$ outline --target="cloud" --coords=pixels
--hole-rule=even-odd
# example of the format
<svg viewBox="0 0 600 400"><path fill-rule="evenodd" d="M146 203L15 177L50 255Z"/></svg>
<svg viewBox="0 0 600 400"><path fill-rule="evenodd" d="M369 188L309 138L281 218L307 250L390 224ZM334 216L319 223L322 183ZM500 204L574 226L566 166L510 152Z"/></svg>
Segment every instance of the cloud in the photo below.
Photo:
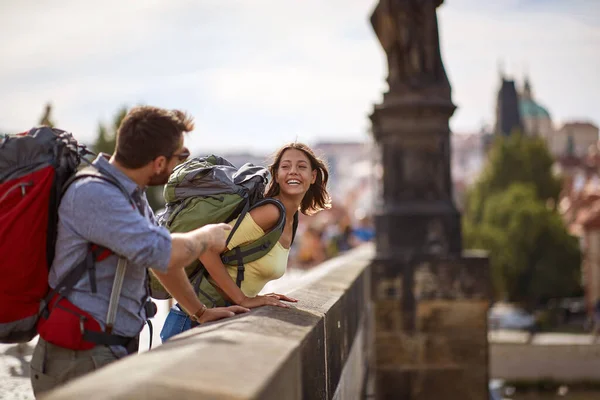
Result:
<svg viewBox="0 0 600 400"><path fill-rule="evenodd" d="M385 89L386 60L367 20L376 2L360 0L307 0L299 2L229 0L124 2L109 0L94 4L70 0L60 4L27 0L0 4L0 35L12 38L0 42L0 53L11 62L0 65L0 128L21 130L37 121L47 100L55 104L55 120L87 142L93 140L99 120L109 120L121 105L147 104L186 109L196 116L198 131L189 137L189 145L194 149L234 147L242 149L273 149L277 144L298 138L310 142L319 137L366 139L369 126L368 115ZM520 75L528 70L537 97L559 119L577 115L600 119L597 109L600 93L596 71L599 64L600 32L597 24L582 16L589 7L584 0L573 0L567 12L562 2L550 1L551 7L540 7L537 1L482 2L473 0L452 0L441 6L439 14L443 56L453 87L454 102L460 107L451 121L455 131L475 131L483 119L492 122L495 92L498 84L497 60L504 59L507 71Z"/></svg>
<svg viewBox="0 0 600 400"><path fill-rule="evenodd" d="M516 5L523 7L524 2L513 1L512 5L501 11L493 9L485 11L481 10L455 9L445 6L440 13L444 57L454 89L455 101L461 106L454 122L458 129L471 129L478 116L492 123L496 91L499 85L498 62L503 61L505 72L516 77L521 83L525 74L529 75L533 83L534 93L540 102L549 107L556 120L578 117L592 118L600 123L600 115L595 106L600 98L600 84L595 72L600 64L600 54L593 49L600 48L600 26L591 26L568 14L550 9L521 11ZM582 1L575 1L572 6L583 5Z"/></svg>

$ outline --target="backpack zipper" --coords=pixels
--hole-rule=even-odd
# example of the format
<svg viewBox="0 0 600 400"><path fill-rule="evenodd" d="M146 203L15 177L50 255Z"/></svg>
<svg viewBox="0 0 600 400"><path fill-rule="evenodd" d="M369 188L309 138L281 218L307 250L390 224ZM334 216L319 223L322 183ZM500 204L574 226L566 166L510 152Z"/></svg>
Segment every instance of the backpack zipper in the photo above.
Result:
<svg viewBox="0 0 600 400"><path fill-rule="evenodd" d="M33 186L34 182L32 181L29 181L25 182L21 182L12 186L12 187L8 189L0 199L0 203L7 198L10 193L14 190L20 187L21 189L21 194L23 198L26 194L26 187L28 187Z"/></svg>
<svg viewBox="0 0 600 400"><path fill-rule="evenodd" d="M218 196L211 195L207 195L202 197L210 198L214 199L220 202L223 202L224 200L224 196L216 197Z"/></svg>

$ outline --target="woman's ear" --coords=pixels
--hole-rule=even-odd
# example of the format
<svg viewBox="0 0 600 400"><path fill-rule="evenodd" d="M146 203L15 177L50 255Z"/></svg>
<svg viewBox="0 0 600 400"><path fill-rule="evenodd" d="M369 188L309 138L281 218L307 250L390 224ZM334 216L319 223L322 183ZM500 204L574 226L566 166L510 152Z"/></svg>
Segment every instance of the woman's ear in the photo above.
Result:
<svg viewBox="0 0 600 400"><path fill-rule="evenodd" d="M314 184L315 183L317 174L317 170L315 168L312 172L312 175L311 184Z"/></svg>

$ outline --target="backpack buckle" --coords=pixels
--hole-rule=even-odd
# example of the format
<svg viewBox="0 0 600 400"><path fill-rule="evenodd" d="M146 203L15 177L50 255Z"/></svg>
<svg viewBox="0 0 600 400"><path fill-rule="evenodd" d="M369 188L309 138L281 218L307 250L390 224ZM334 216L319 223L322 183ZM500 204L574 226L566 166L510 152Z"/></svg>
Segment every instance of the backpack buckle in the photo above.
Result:
<svg viewBox="0 0 600 400"><path fill-rule="evenodd" d="M244 281L245 277L244 278L245 266L242 264L237 266L237 276L236 283L238 287L241 287L241 282Z"/></svg>
<svg viewBox="0 0 600 400"><path fill-rule="evenodd" d="M157 313L157 305L152 300L148 299L144 305L144 309L146 314L146 318L149 319L154 317Z"/></svg>

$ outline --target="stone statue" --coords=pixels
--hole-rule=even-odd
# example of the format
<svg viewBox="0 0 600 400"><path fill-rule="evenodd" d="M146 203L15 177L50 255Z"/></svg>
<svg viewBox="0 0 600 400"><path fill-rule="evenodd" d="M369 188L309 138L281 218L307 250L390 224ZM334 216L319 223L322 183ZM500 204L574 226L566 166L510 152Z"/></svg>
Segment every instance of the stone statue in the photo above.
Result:
<svg viewBox="0 0 600 400"><path fill-rule="evenodd" d="M371 17L371 22L378 38L387 55L388 65L388 82L391 92L432 87L443 87L449 89L449 84L441 58L436 9L444 0L380 0Z"/></svg>

